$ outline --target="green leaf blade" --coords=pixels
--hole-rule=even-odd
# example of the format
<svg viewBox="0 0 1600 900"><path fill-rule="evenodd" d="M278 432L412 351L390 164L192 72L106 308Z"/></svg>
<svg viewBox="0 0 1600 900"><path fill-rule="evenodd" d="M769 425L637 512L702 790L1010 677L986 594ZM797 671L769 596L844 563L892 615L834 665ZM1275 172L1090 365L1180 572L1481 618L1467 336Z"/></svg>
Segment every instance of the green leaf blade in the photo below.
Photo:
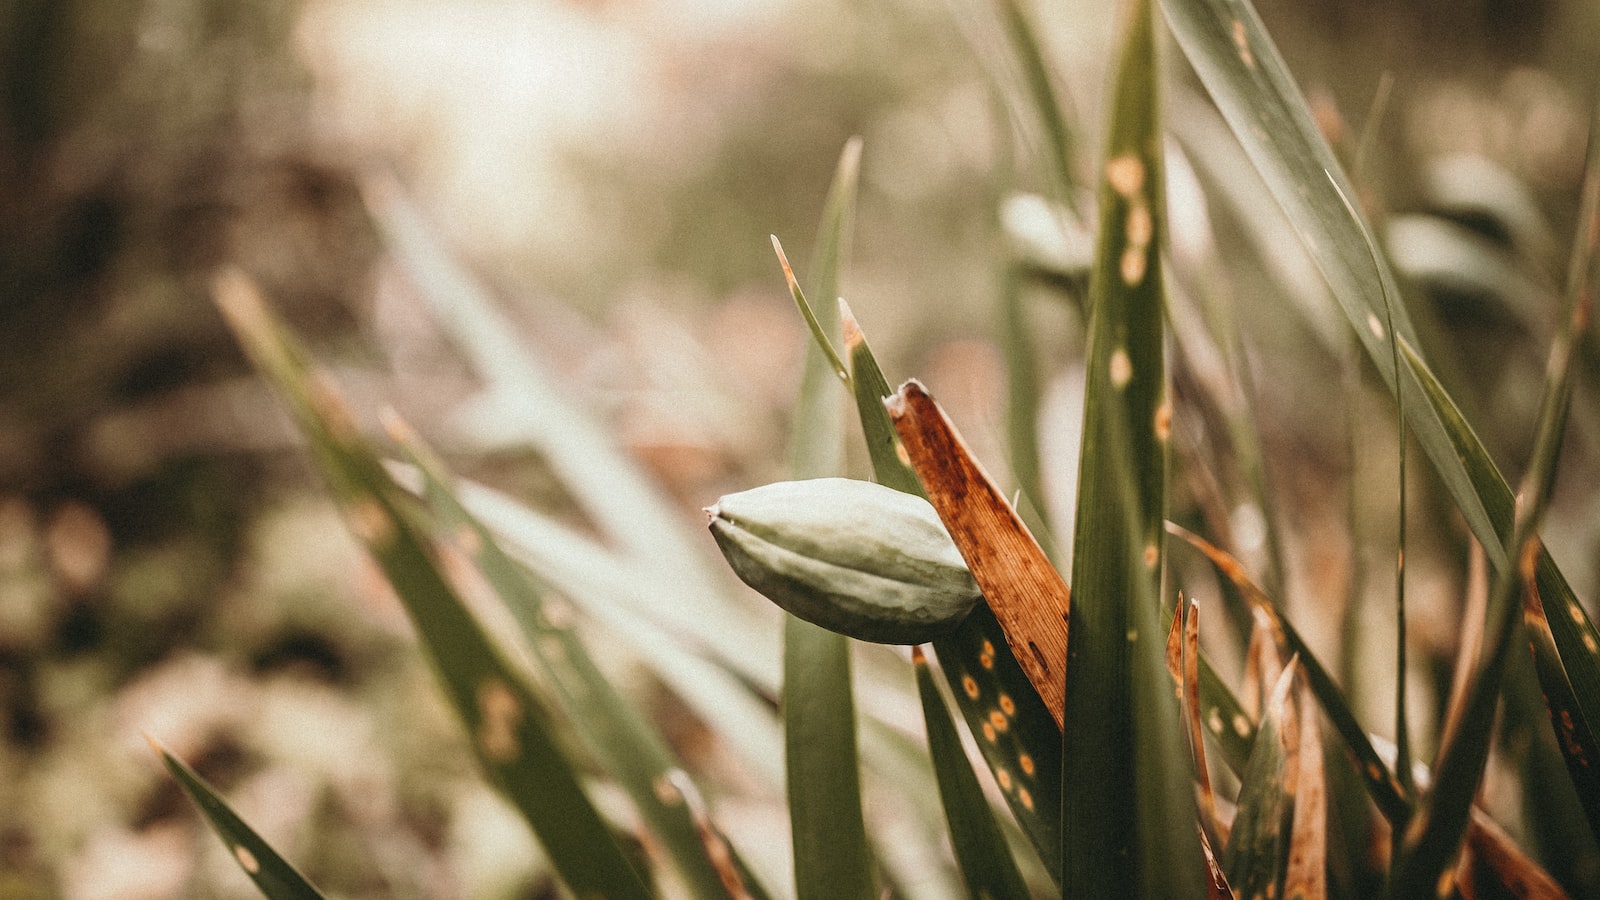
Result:
<svg viewBox="0 0 1600 900"><path fill-rule="evenodd" d="M392 481L334 389L313 374L306 354L275 320L257 291L241 274L228 273L217 282L217 301L258 370L275 386L305 435L352 529L393 586L418 632L425 653L468 733L473 751L484 769L533 827L561 877L575 893L646 900L649 890L578 783L576 771L554 740L547 711L509 667L441 570L431 543L401 487Z"/></svg>
<svg viewBox="0 0 1600 900"><path fill-rule="evenodd" d="M930 750L956 858L969 892L973 897L987 897L999 900L1028 897L1027 890L968 759L926 659L919 648L913 651L913 661Z"/></svg>
<svg viewBox="0 0 1600 900"><path fill-rule="evenodd" d="M168 770L205 816L212 829L229 849L232 856L246 874L268 900L323 900L323 895L240 817L210 786L182 761L151 739L151 744Z"/></svg>
<svg viewBox="0 0 1600 900"><path fill-rule="evenodd" d="M800 900L835 898L873 900L877 888L862 806L849 639L793 617L785 615L782 713L784 721L788 795L797 894ZM833 476L843 472L843 398L831 383L846 372L834 349L839 330L823 326L806 300L791 269L774 240L793 297L811 327L815 342L808 350L794 421L790 471L795 479ZM843 150L818 232L815 275L817 288L836 295L848 244L859 165L860 143L852 140Z"/></svg>
<svg viewBox="0 0 1600 900"><path fill-rule="evenodd" d="M1158 621L1167 452L1171 416L1164 355L1163 296L1159 248L1164 240L1165 216L1153 20L1148 2L1124 3L1124 35L1113 88L1111 124L1101 182L1099 244L1091 283L1088 367L1072 576L1072 598L1065 684L1062 843L1064 893L1071 896L1203 897L1204 863L1198 837L1191 765L1165 663L1165 630Z"/></svg>
<svg viewBox="0 0 1600 900"><path fill-rule="evenodd" d="M998 619L982 601L954 632L933 642L934 650L960 711L1017 822L1033 844L1052 879L1060 880L1061 729L1014 655ZM877 482L917 496L927 497L923 485L903 455L904 450L884 402L893 392L848 305L841 308L853 393Z"/></svg>
<svg viewBox="0 0 1600 900"><path fill-rule="evenodd" d="M496 537L459 502L441 461L408 427L394 419L388 428L423 477L423 492L435 514L435 532L453 538L464 557L470 558L519 623L535 663L543 670L563 711L607 773L623 787L685 881L692 896L706 899L727 897L736 890L757 899L768 896L710 820L697 789L659 734L653 730L603 673L572 626L546 609L545 590L502 549Z"/></svg>

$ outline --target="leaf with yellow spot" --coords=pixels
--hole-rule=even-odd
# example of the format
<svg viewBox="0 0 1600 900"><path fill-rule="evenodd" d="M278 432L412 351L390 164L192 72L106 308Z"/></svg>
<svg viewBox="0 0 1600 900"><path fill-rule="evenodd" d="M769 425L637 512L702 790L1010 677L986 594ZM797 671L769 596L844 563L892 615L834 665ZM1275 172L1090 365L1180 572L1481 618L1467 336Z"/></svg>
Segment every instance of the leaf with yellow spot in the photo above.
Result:
<svg viewBox="0 0 1600 900"><path fill-rule="evenodd" d="M575 768L554 739L549 714L508 665L449 581L413 498L394 482L333 387L314 373L308 355L277 322L252 283L236 271L221 275L214 286L218 304L257 369L276 388L303 434L348 520L401 599L444 690L463 723L480 763L535 831L558 873L575 894L646 900L649 889L579 785Z"/></svg>
<svg viewBox="0 0 1600 900"><path fill-rule="evenodd" d="M923 711L930 751L949 828L953 850L969 892L973 897L1014 898L1022 900L1028 896L1027 890L967 757L926 659L919 647L913 649L913 664ZM1025 784L1015 783L1034 774L1019 771L1017 780L1009 777L1001 789L1010 793L1027 789Z"/></svg>
<svg viewBox="0 0 1600 900"><path fill-rule="evenodd" d="M229 849L232 856L246 874L268 900L322 900L323 895L235 812L207 782L152 738L150 744L169 771L204 815L212 829Z"/></svg>
<svg viewBox="0 0 1600 900"><path fill-rule="evenodd" d="M1085 397L1070 585L1072 598L1063 695L1063 888L1070 896L1197 897L1205 894L1205 859L1200 845L1192 760L1182 726L1181 708L1164 670L1161 586L1171 412L1165 351L1165 301L1161 255L1167 228L1155 27L1149 2L1121 2L1121 39L1112 82L1106 145L1100 168L1098 240L1090 284Z"/></svg>
<svg viewBox="0 0 1600 900"><path fill-rule="evenodd" d="M386 416L387 430L422 477L422 496L430 504L433 533L455 545L499 596L521 627L526 646L563 712L602 767L626 791L692 893L697 898L763 897L767 895L705 811L698 790L662 738L633 708L600 669L569 620L548 601L547 590L505 552L492 532L460 503L442 460L397 416ZM487 732L485 750L506 749L514 709L496 686L485 684L478 698Z"/></svg>

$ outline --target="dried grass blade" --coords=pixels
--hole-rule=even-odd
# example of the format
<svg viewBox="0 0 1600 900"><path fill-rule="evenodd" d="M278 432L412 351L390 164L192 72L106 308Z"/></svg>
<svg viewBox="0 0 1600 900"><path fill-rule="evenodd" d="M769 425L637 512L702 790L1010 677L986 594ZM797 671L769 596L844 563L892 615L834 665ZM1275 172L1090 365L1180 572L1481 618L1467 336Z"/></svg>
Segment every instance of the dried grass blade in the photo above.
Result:
<svg viewBox="0 0 1600 900"><path fill-rule="evenodd" d="M1211 543L1174 523L1167 522L1168 532L1182 539L1204 555L1233 584L1252 607L1267 616L1277 644L1286 652L1299 657L1309 686L1340 735L1347 749L1354 757L1369 794L1389 821L1401 821L1409 815L1409 804L1396 780L1350 709L1341 691L1292 626L1278 613L1275 603L1254 582L1236 559Z"/></svg>
<svg viewBox="0 0 1600 900"><path fill-rule="evenodd" d="M914 469L1005 633L1008 645L1059 726L1062 716L1070 591L1006 498L971 453L942 410L918 381L909 381L886 403L889 413Z"/></svg>
<svg viewBox="0 0 1600 900"><path fill-rule="evenodd" d="M1194 760L1202 828L1224 845L1228 838L1228 828L1219 819L1203 735L1200 711L1201 707L1199 629L1199 604L1191 599L1185 608L1182 639L1182 670L1181 685L1184 716Z"/></svg>
<svg viewBox="0 0 1600 900"><path fill-rule="evenodd" d="M1510 894L1520 900L1566 900L1569 895L1540 865L1527 856L1505 832L1481 809L1474 807L1467 832L1467 845L1476 863L1481 863Z"/></svg>
<svg viewBox="0 0 1600 900"><path fill-rule="evenodd" d="M1290 852L1280 896L1302 900L1323 900L1328 896L1327 868L1328 792L1322 752L1322 738L1314 699L1303 683L1295 690L1295 700L1299 708L1299 742L1293 790L1294 804L1290 837Z"/></svg>

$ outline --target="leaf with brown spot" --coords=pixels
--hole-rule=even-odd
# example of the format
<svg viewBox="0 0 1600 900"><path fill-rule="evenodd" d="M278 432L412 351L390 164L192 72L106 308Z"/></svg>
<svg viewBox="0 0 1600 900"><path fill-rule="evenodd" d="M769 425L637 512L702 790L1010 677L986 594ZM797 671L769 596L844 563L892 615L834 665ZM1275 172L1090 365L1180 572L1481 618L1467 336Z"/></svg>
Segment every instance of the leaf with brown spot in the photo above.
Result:
<svg viewBox="0 0 1600 900"><path fill-rule="evenodd" d="M1008 644L1059 726L1062 721L1063 699L1070 593L1066 584L995 483L972 454L950 421L919 381L906 382L886 404L901 441L927 493L1004 630Z"/></svg>

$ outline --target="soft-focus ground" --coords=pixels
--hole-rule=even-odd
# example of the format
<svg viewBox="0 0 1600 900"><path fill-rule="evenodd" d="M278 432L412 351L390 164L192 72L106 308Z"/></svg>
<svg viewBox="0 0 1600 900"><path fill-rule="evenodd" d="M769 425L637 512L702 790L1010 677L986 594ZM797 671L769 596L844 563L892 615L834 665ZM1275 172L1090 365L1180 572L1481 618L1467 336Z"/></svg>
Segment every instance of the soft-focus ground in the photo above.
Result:
<svg viewBox="0 0 1600 900"><path fill-rule="evenodd" d="M0 791L0 898L253 897L253 891L145 746L149 734L189 760L321 885L345 897L548 897L531 838L478 778L388 591L346 536L271 400L246 372L204 295L211 270L228 261L252 272L368 411L392 403L450 450L452 417L475 387L373 235L360 203L363 186L392 179L419 202L458 258L486 278L562 381L679 500L687 523L720 492L782 476L785 423L804 339L766 242L773 233L803 262L838 148L854 133L865 137L861 215L845 289L892 377L922 376L1000 472L1003 369L991 337L1002 247L996 200L1012 187L1039 187L1032 120L1007 123L1021 105L991 13L955 4L788 2L261 2L17 3L0 23L9 40L0 235ZM1362 126L1382 68L1397 70L1394 100L1368 180L1395 208L1424 208L1431 200L1418 173L1446 153L1477 153L1530 198L1535 252L1560 260L1579 172L1595 15L1584 3L1476 6L1262 3L1337 136ZM1313 596L1346 565L1335 427L1306 408L1304 371L1268 380L1266 402L1285 427L1269 448L1297 464L1280 486L1298 505L1297 595ZM1456 364L1485 408L1527 411L1485 434L1509 464L1521 458L1545 334L1513 328L1451 294L1441 312L1459 346L1512 355L1494 365ZM1095 123L1111 15L1102 3L1075 2L1039 10L1074 108ZM1424 598L1460 594L1460 571L1418 552L1418 643L1448 653L1453 606ZM1584 596L1592 596L1596 516L1582 502L1558 508L1550 542ZM536 458L460 454L458 464L536 504L563 502ZM724 824L782 840L776 801L729 771L717 775ZM719 766L714 740L643 678L636 685L686 756ZM1056 360L1070 360L1071 316L1051 298L1038 323ZM1257 349L1265 356L1305 336L1268 334ZM1392 516L1381 487L1366 515ZM1315 630L1333 641L1337 608Z"/></svg>

